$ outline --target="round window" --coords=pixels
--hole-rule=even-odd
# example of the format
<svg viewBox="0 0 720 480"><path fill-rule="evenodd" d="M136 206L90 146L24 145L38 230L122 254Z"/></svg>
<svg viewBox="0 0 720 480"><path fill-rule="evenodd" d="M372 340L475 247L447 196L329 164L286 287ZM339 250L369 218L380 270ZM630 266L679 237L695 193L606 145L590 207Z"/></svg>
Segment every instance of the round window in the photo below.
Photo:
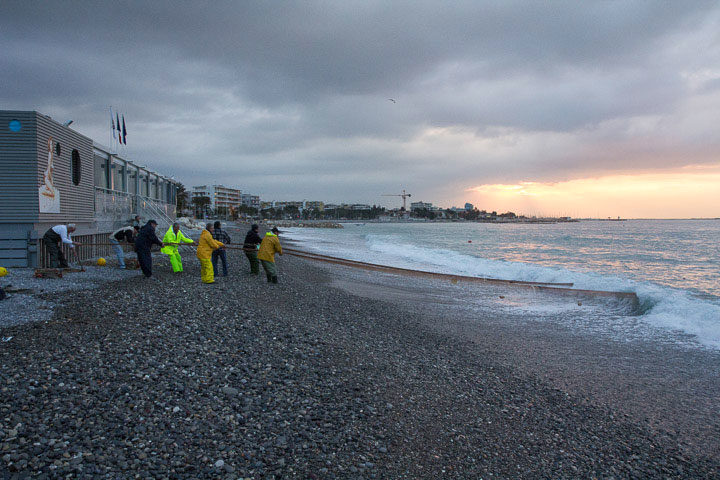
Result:
<svg viewBox="0 0 720 480"><path fill-rule="evenodd" d="M16 119L14 119L9 122L9 129L14 132L17 132L21 130L22 126L20 121Z"/></svg>
<svg viewBox="0 0 720 480"><path fill-rule="evenodd" d="M72 180L74 185L79 185L81 180L81 165L80 156L78 150L74 149L73 148L71 158Z"/></svg>

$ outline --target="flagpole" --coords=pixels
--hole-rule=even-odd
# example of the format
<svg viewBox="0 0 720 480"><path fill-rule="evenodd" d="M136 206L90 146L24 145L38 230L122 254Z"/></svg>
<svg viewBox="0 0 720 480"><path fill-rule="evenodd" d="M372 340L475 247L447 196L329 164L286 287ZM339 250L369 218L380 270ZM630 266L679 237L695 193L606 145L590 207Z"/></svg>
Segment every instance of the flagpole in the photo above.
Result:
<svg viewBox="0 0 720 480"><path fill-rule="evenodd" d="M111 127L110 136L109 140L108 145L111 149L113 148L114 132L114 121L112 111L112 106L109 107L110 112L111 122Z"/></svg>

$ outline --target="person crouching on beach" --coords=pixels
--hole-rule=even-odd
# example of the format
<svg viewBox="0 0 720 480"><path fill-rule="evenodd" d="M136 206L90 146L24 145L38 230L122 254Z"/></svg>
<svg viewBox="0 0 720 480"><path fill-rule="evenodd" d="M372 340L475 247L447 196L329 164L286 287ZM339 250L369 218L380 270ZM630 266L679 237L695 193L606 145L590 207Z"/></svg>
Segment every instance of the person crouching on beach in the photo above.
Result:
<svg viewBox="0 0 720 480"><path fill-rule="evenodd" d="M44 244L47 251L50 265L51 268L68 268L68 264L60 246L61 243L69 246L69 248L74 249L75 245L80 245L79 243L73 242L70 234L76 230L75 224L71 223L66 225L57 225L47 230L43 238Z"/></svg>
<svg viewBox="0 0 720 480"><path fill-rule="evenodd" d="M126 267L124 259L125 255L120 242L126 241L129 244L135 244L135 236L139 231L140 227L136 226L126 226L114 231L109 237L118 261L118 268L125 269Z"/></svg>
<svg viewBox="0 0 720 480"><path fill-rule="evenodd" d="M187 238L180 230L180 225L176 222L170 227L164 236L163 242L166 246L162 248L161 252L169 256L169 259L174 273L179 273L183 272L182 259L177 246L182 243L189 244L194 243L192 239Z"/></svg>
<svg viewBox="0 0 720 480"><path fill-rule="evenodd" d="M282 249L278 237L279 231L277 227L274 227L271 232L267 232L260 245L257 256L260 261L266 273L268 283L278 283L277 271L274 257L275 253L282 255Z"/></svg>
<svg viewBox="0 0 720 480"><path fill-rule="evenodd" d="M213 250L224 247L224 244L215 240L212 235L214 228L212 223L208 223L205 230L202 231L198 244L196 255L200 262L201 266L201 279L203 283L210 284L214 283L214 273L211 259Z"/></svg>

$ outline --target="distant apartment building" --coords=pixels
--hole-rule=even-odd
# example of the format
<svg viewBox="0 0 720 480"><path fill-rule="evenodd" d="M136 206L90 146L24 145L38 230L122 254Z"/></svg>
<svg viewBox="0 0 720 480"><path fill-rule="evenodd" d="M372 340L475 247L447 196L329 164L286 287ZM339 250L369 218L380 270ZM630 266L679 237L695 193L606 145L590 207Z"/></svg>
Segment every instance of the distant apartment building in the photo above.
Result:
<svg viewBox="0 0 720 480"><path fill-rule="evenodd" d="M365 204L354 204L350 205L350 207L351 210L370 210L373 208L369 205Z"/></svg>
<svg viewBox="0 0 720 480"><path fill-rule="evenodd" d="M261 204L260 197L256 195L246 194L241 194L241 202L243 206L259 209L261 208Z"/></svg>
<svg viewBox="0 0 720 480"><path fill-rule="evenodd" d="M464 207L465 211L472 211L474 209L474 205L470 203L465 203Z"/></svg>
<svg viewBox="0 0 720 480"><path fill-rule="evenodd" d="M316 209L319 211L323 211L325 207L325 206L324 202L320 201L304 201L304 205L303 208L307 210L312 210Z"/></svg>
<svg viewBox="0 0 720 480"><path fill-rule="evenodd" d="M426 209L427 210L431 210L433 207L432 203L419 201L421 202L414 202L410 204L410 210L413 211Z"/></svg>
<svg viewBox="0 0 720 480"><path fill-rule="evenodd" d="M308 201L304 200L302 201L282 201L264 202L270 205L266 208L273 208L277 209L289 207L296 207L299 211L310 210L316 209L322 211L326 208L324 202L320 201Z"/></svg>
<svg viewBox="0 0 720 480"><path fill-rule="evenodd" d="M214 210L220 208L238 208L242 203L242 194L240 190L220 185L202 185L193 187L192 198L200 197L204 196L210 198L210 207Z"/></svg>
<svg viewBox="0 0 720 480"><path fill-rule="evenodd" d="M282 208L283 209L289 207L296 207L300 211L303 207L303 202L301 201L277 201L272 203L274 203L274 208L278 209Z"/></svg>

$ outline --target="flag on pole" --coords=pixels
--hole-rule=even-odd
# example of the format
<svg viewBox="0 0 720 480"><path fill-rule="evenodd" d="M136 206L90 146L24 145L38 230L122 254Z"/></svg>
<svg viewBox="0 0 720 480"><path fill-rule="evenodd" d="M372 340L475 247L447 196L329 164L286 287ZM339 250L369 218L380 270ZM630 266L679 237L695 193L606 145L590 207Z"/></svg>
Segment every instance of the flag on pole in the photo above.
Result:
<svg viewBox="0 0 720 480"><path fill-rule="evenodd" d="M116 111L116 121L117 129L118 140L122 145L122 140L120 126L120 120L119 115Z"/></svg>
<svg viewBox="0 0 720 480"><path fill-rule="evenodd" d="M115 122L114 118L112 114L112 107L110 107L110 113L112 129L112 134L114 141L116 138L116 129Z"/></svg>
<svg viewBox="0 0 720 480"><path fill-rule="evenodd" d="M127 133L125 124L124 115L122 117L122 130L123 144L127 145L126 144L126 137Z"/></svg>

